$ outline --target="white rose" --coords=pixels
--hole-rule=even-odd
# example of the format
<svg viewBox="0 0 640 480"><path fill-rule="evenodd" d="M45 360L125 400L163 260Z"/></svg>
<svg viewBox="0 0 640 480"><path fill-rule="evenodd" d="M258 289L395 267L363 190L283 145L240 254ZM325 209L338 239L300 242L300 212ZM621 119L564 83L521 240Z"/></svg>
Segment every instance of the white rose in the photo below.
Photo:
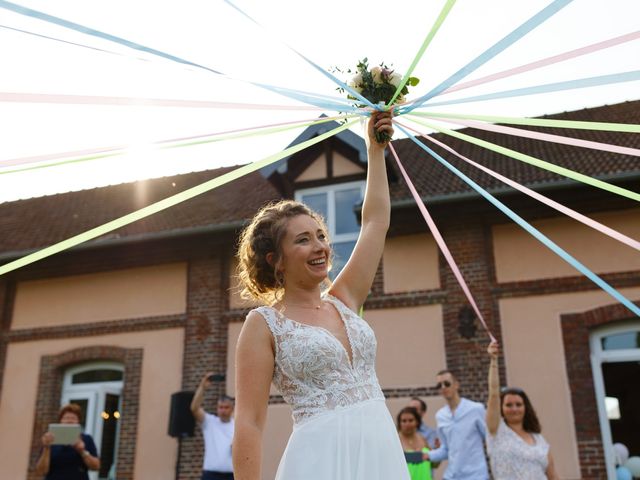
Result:
<svg viewBox="0 0 640 480"><path fill-rule="evenodd" d="M348 84L348 86L352 88L358 92L358 93L362 93L363 89L363 82L361 73L358 73L358 74L354 76Z"/></svg>
<svg viewBox="0 0 640 480"><path fill-rule="evenodd" d="M371 72L374 83L380 84L383 83L382 72L382 68L378 66L376 66L371 69Z"/></svg>
<svg viewBox="0 0 640 480"><path fill-rule="evenodd" d="M395 87L399 86L403 76L396 72L394 72L390 75L389 79L389 83Z"/></svg>

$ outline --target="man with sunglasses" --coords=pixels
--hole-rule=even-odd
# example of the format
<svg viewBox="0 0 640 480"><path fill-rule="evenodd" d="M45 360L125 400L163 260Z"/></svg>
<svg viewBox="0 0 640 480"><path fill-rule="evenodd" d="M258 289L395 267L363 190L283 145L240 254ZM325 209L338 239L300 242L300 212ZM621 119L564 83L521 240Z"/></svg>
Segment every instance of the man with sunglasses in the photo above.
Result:
<svg viewBox="0 0 640 480"><path fill-rule="evenodd" d="M484 440L486 436L485 407L480 403L459 396L459 383L450 370L442 370L436 375L437 387L447 404L436 413L436 419L441 446L437 449L430 451L428 455L431 462L449 461L444 475L444 480L488 480L489 476L484 449Z"/></svg>

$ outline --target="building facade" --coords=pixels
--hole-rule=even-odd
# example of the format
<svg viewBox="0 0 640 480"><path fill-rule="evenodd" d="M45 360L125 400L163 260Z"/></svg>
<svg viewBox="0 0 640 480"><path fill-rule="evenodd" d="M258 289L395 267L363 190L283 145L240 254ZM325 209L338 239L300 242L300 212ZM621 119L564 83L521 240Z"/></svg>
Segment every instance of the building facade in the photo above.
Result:
<svg viewBox="0 0 640 480"><path fill-rule="evenodd" d="M32 478L42 435L63 402L75 401L85 408L85 429L96 438L103 466L96 478L141 479L199 479L203 448L200 434L178 441L167 434L172 393L194 390L206 370L227 374L208 394L205 407L213 412L217 394L234 394L234 349L243 320L251 305L240 299L234 274L236 238L244 223L266 201L297 197L322 212L327 220L340 267L358 235L357 221L366 171L364 141L347 130L277 164L78 247L0 276L0 478ZM501 343L504 354L501 369L502 383L525 388L535 405L562 479L604 479L613 467L612 443L625 443L634 455L640 455L640 442L635 434L640 426L640 320L432 160L408 138L394 142L400 158L431 213L464 276L489 327ZM416 394L427 401L429 423L443 402L434 386L436 372L448 366L460 379L464 397L486 401L487 337L428 229L390 156L387 164L392 195L392 225L371 294L363 309L378 338L378 375L393 415ZM232 170L222 169L0 204L0 262L6 263ZM512 190L458 162L458 167L635 303L640 303L640 253ZM485 150L438 136L457 151L632 238L640 239L640 207L631 200L573 182ZM640 191L640 165L635 157L465 129L465 132L635 191ZM292 425L289 409L274 389L271 396L265 438L264 479L272 478ZM552 118L640 124L639 101L557 115ZM640 149L638 134L570 130L561 134ZM295 142L318 136L326 125L308 128Z"/></svg>

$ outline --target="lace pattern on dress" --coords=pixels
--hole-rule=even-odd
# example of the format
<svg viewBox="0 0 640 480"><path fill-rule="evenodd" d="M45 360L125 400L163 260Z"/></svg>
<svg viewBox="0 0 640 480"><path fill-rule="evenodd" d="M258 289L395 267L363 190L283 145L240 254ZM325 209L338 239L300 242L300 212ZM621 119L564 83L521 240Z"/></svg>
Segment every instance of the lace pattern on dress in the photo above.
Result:
<svg viewBox="0 0 640 480"><path fill-rule="evenodd" d="M274 338L275 346L275 365L273 382L287 403L292 406L294 422L299 423L321 413L348 406L371 399L384 399L375 371L376 339L373 331L369 325L334 296L324 295L323 300L330 302L337 310L345 326L352 353L352 362L343 344L325 328L301 323L286 317L273 307L261 307L254 309L263 316Z"/></svg>
<svg viewBox="0 0 640 480"><path fill-rule="evenodd" d="M491 462L493 474L496 480L520 479L525 480L538 480L546 477L545 473L548 466L548 459L549 445L540 434L533 433L532 435L535 441L535 445L529 445L501 419L495 436L487 434L487 447Z"/></svg>

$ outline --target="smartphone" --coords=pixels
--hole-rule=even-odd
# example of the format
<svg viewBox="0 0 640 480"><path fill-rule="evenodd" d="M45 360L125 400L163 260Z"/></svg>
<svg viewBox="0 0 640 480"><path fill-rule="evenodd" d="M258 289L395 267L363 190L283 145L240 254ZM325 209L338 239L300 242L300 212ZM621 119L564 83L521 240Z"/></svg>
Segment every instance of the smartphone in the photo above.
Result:
<svg viewBox="0 0 640 480"><path fill-rule="evenodd" d="M405 459L407 463L418 464L423 462L423 455L421 451L408 451L410 452L404 451Z"/></svg>
<svg viewBox="0 0 640 480"><path fill-rule="evenodd" d="M208 379L211 382L221 382L225 381L226 375L224 374L213 374L209 376Z"/></svg>

